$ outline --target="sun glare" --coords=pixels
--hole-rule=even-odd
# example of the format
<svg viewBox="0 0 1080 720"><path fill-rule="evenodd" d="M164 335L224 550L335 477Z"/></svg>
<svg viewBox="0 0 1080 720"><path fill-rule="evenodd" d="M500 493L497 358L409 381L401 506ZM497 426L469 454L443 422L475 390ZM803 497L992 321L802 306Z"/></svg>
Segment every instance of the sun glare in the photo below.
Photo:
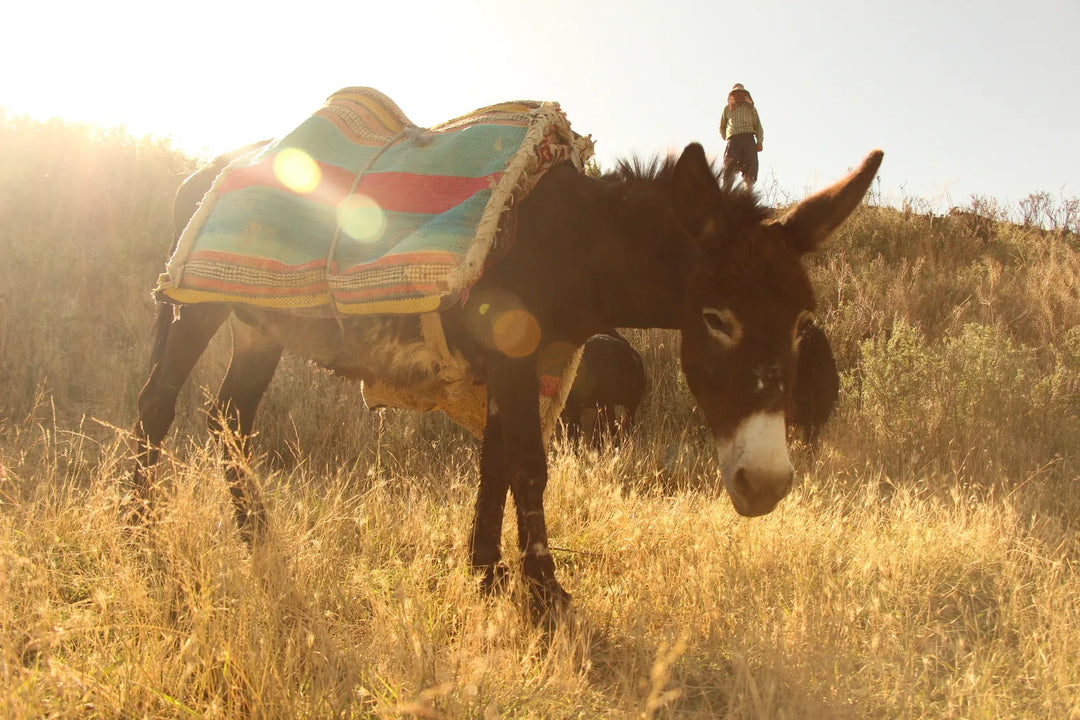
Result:
<svg viewBox="0 0 1080 720"><path fill-rule="evenodd" d="M385 214L381 207L370 197L360 194L352 194L338 207L338 222L343 232L355 239L362 241L375 241L380 239L387 226L387 222Z"/></svg>
<svg viewBox="0 0 1080 720"><path fill-rule="evenodd" d="M524 357L537 350L541 341L541 331L537 319L525 309L518 298L506 290L489 288L478 293L471 301L473 309L466 317L468 332L478 341L488 347L496 349L511 357Z"/></svg>
<svg viewBox="0 0 1080 720"><path fill-rule="evenodd" d="M309 194L317 189L321 180L321 172L318 165L311 156L298 148L285 148L276 155L273 166L275 175L281 183L294 192L301 194Z"/></svg>
<svg viewBox="0 0 1080 720"><path fill-rule="evenodd" d="M523 309L513 309L501 313L497 316L493 325L493 339L496 347L506 355L510 357L524 357L535 351L539 344L541 334L538 322L533 315Z"/></svg>

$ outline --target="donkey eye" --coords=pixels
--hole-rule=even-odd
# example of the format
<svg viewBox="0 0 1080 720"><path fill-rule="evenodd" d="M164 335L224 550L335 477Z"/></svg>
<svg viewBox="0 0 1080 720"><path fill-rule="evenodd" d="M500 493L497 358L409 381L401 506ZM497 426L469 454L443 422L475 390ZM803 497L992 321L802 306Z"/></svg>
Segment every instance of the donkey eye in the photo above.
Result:
<svg viewBox="0 0 1080 720"><path fill-rule="evenodd" d="M742 338L742 328L734 313L729 310L718 310L711 308L706 308L702 312L705 325L710 335L726 346L734 345Z"/></svg>

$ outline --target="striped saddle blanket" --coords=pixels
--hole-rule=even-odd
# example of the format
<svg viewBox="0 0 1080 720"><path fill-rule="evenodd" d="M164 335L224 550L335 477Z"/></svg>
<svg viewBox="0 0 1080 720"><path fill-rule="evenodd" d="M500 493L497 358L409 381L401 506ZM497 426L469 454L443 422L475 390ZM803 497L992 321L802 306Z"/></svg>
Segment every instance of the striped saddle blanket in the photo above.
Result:
<svg viewBox="0 0 1080 720"><path fill-rule="evenodd" d="M331 95L323 107L288 134L232 162L217 178L181 237L155 292L160 299L178 303L237 302L308 315L424 313L451 306L475 283L499 237L505 214L530 191L549 168L567 159L581 168L592 153L592 141L573 132L557 103L528 101L497 104L425 130L412 124L392 100L372 88L349 87Z"/></svg>

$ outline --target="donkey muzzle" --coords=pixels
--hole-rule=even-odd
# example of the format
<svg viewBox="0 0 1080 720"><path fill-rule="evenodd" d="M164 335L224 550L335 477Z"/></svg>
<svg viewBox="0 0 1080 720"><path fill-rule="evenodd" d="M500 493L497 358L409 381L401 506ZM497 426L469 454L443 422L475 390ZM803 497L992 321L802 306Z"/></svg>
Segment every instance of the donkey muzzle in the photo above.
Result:
<svg viewBox="0 0 1080 720"><path fill-rule="evenodd" d="M790 492L794 477L794 469L789 458L786 441L786 426L783 412L756 413L739 423L730 439L717 439L717 445L722 471L723 482L736 511L743 516L752 517L767 514Z"/></svg>

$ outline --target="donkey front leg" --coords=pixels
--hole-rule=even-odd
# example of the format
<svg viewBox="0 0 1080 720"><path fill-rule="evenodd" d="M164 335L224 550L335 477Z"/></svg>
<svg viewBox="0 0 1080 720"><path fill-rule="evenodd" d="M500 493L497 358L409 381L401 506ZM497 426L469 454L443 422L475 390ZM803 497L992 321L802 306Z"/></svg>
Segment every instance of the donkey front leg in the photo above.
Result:
<svg viewBox="0 0 1080 720"><path fill-rule="evenodd" d="M523 574L536 610L543 612L559 609L569 603L570 597L555 578L554 564L550 553L543 504L543 495L547 481L547 459L542 437L539 407L539 384L535 362L528 358L520 359L500 358L493 367L488 382L488 414L481 466L481 493L478 499L478 522L481 498L493 504L498 497L500 482L509 486L515 502ZM480 532L479 523L473 538ZM489 496L485 498L485 486Z"/></svg>

